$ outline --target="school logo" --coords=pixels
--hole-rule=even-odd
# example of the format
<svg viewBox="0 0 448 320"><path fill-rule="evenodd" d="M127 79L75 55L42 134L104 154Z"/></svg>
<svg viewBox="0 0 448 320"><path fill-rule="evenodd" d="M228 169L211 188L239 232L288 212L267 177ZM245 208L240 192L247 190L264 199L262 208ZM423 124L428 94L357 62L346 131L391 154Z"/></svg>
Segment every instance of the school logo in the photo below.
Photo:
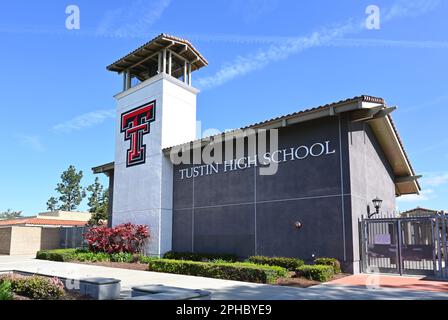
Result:
<svg viewBox="0 0 448 320"><path fill-rule="evenodd" d="M127 151L127 156L126 165L128 167L145 163L146 155L146 146L143 142L143 137L150 132L150 123L155 121L155 116L156 100L150 102L121 114L121 133L124 133L124 137L125 141L130 141L130 147Z"/></svg>

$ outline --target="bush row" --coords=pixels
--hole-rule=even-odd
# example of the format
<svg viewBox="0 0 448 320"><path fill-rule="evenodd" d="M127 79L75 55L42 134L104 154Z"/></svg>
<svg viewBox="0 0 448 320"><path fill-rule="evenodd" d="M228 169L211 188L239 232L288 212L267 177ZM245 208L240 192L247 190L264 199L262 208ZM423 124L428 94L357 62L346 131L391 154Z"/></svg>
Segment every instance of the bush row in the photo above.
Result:
<svg viewBox="0 0 448 320"><path fill-rule="evenodd" d="M54 250L42 250L37 252L36 259L58 261L65 262L69 261L92 262L102 262L106 261L119 262L125 262L129 263L138 262L147 263L147 261L154 258L147 257L137 254L133 254L124 252L109 254L102 252L92 252L87 250L81 249L58 249Z"/></svg>
<svg viewBox="0 0 448 320"><path fill-rule="evenodd" d="M36 255L36 259L45 260L57 261L61 262L65 262L74 260L74 256L78 249L57 249L53 250L42 250L37 252Z"/></svg>
<svg viewBox="0 0 448 320"><path fill-rule="evenodd" d="M248 263L249 262L257 264L275 266L279 266L284 268L290 271L294 271L301 266L304 265L304 261L299 259L294 258L278 257L255 256L252 256L247 259Z"/></svg>
<svg viewBox="0 0 448 320"><path fill-rule="evenodd" d="M238 262L234 263L214 262L205 262L165 259L155 259L149 262L149 270L151 271L171 273L207 277L230 280L243 281L259 283L271 283L281 277L285 277L287 274L287 270L281 267L275 266L258 265L250 263Z"/></svg>
<svg viewBox="0 0 448 320"><path fill-rule="evenodd" d="M247 262L235 262L238 258L234 255L226 255L195 253L169 252L164 255L164 259L161 259L128 253L123 252L111 254L100 252L95 253L82 249L56 249L58 250L38 251L36 258L40 259L58 261L75 261L98 262L106 261L119 262L138 262L148 264L152 271L201 276L225 279L266 283L287 275L286 270L295 271L299 275L317 281L327 281L336 274L341 272L339 261L333 258L319 258L314 261L315 265L305 265L302 260L293 258L279 257L252 256L247 259ZM285 275L281 275L283 271Z"/></svg>
<svg viewBox="0 0 448 320"><path fill-rule="evenodd" d="M216 254L200 253L182 252L178 252L170 251L165 253L163 257L165 259L179 260L198 261L206 262L215 260L219 260L231 262L234 262L238 260L237 256L232 254Z"/></svg>

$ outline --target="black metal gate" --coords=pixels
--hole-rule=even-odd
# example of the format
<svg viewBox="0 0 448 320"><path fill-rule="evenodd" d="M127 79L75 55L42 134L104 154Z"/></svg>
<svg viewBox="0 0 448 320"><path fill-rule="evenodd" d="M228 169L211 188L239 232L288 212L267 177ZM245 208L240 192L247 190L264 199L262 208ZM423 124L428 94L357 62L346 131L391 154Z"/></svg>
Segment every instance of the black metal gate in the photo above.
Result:
<svg viewBox="0 0 448 320"><path fill-rule="evenodd" d="M447 239L448 215L441 213L432 216L418 217L394 218L385 218L363 219L361 222L361 256L363 272L370 273L385 273L434 276L441 278L448 278L448 271L447 267L448 262L447 249Z"/></svg>
<svg viewBox="0 0 448 320"><path fill-rule="evenodd" d="M86 247L86 244L83 237L83 233L87 232L88 231L88 227L61 227L60 230L60 248L81 248Z"/></svg>

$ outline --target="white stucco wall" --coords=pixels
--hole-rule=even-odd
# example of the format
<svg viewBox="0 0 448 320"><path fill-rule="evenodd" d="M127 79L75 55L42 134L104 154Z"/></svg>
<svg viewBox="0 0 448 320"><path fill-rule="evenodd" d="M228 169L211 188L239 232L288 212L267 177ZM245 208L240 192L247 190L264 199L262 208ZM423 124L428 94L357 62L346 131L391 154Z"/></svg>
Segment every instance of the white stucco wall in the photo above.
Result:
<svg viewBox="0 0 448 320"><path fill-rule="evenodd" d="M113 207L113 225L129 222L148 225L150 230L150 238L145 253L152 255L161 255L165 252L171 250L172 232L172 211L173 169L169 157L164 156L162 152L163 148L196 139L196 98L197 90L184 84L177 80L165 74L161 74L115 96L117 101L115 168ZM131 141L124 141L124 135L120 131L120 121L122 113L156 99L156 114L155 121L150 123L150 133L143 136L143 142L146 146L146 163L126 168L126 155Z"/></svg>

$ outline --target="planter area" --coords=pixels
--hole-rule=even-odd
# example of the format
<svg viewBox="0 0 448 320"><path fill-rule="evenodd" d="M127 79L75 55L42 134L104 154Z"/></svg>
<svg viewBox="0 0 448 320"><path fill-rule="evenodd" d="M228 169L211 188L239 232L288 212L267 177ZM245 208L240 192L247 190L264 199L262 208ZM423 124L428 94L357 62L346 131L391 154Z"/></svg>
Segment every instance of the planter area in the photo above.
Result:
<svg viewBox="0 0 448 320"><path fill-rule="evenodd" d="M0 300L91 300L92 298L77 291L66 289L62 281L56 277L48 277L40 275L27 275L16 272L6 272L0 275Z"/></svg>
<svg viewBox="0 0 448 320"><path fill-rule="evenodd" d="M66 262L73 262L128 269L179 274L248 282L307 287L345 276L341 272L339 263L336 259L328 258L316 259L313 265L305 265L302 260L293 258L275 257L254 256L242 261L233 255L168 252L161 258L148 257L134 253L119 253L109 254L102 252L94 252L84 249L57 249L59 250L39 251L36 257L38 259Z"/></svg>

